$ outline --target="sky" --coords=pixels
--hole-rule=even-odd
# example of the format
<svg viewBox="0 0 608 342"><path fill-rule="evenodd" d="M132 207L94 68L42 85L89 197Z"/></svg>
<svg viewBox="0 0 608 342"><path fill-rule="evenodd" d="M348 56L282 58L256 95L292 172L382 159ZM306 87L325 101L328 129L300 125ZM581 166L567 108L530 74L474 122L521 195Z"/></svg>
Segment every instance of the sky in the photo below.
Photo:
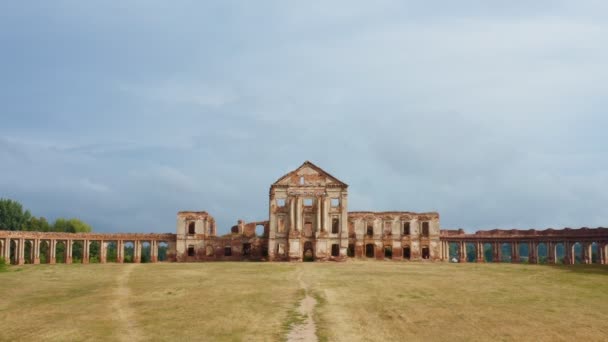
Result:
<svg viewBox="0 0 608 342"><path fill-rule="evenodd" d="M174 232L177 210L206 210L216 218L219 233L227 232L239 220L267 220L269 185L308 159L349 185L349 210L440 212L442 228L462 229L595 227L608 225L608 85L608 2L604 1L154 1L55 1L5 1L0 3L0 197L17 200L39 217L79 217L99 232Z"/></svg>

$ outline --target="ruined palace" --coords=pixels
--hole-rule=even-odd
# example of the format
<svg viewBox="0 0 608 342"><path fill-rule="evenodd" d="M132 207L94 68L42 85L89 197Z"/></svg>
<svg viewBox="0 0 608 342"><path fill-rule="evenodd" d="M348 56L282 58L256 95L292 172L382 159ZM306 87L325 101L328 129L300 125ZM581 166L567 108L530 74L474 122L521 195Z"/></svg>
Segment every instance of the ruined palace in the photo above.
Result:
<svg viewBox="0 0 608 342"><path fill-rule="evenodd" d="M61 250L61 260L66 263L72 263L74 246L79 245L81 263L89 263L94 249L96 262L107 262L110 248L115 262L126 262L125 252L128 248L131 252L128 262L141 262L144 249L148 262L167 261L187 262L232 260L289 261L341 261L351 258L366 258L386 260L419 261L496 262L504 261L538 263L607 263L608 243L608 228L501 230L496 229L467 234L462 230L441 229L439 213L435 212L386 211L382 212L360 211L348 212L348 185L314 164L307 161L272 184L269 191L267 220L246 223L240 220L227 234L219 236L214 218L206 211L183 211L177 212L176 234L152 234L56 233L0 231L0 255L15 264L34 263L54 263L58 261L57 251Z"/></svg>

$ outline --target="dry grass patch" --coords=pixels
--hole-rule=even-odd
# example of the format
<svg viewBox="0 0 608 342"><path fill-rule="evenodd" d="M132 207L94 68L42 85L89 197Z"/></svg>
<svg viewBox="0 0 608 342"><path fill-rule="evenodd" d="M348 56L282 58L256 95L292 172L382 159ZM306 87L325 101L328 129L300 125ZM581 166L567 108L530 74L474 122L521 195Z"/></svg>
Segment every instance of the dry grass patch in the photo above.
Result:
<svg viewBox="0 0 608 342"><path fill-rule="evenodd" d="M546 266L499 264L429 264L378 262L352 262L345 264L328 264L324 267L306 268L307 276L314 280L314 288L325 301L319 308L319 333L323 339L334 341L431 340L455 340L460 341L483 340L523 340L544 341L582 339L598 341L608 339L608 268L582 265L562 268Z"/></svg>
<svg viewBox="0 0 608 342"><path fill-rule="evenodd" d="M608 268L584 265L563 267L499 264L465 264L370 262L357 261L344 263L223 263L104 265L25 265L0 273L0 340L32 341L141 340L275 341L284 339L291 324L300 323L303 319L294 312L303 295L300 279L306 284L308 293L317 299L314 316L320 340L333 341L434 340L527 340L538 341L583 339L587 341L608 340Z"/></svg>

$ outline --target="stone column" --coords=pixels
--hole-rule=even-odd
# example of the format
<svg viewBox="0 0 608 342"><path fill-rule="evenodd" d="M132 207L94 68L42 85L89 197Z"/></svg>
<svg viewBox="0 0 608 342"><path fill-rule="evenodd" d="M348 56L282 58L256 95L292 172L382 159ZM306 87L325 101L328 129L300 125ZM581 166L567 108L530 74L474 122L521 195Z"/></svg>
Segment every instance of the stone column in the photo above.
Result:
<svg viewBox="0 0 608 342"><path fill-rule="evenodd" d="M537 264L538 262L538 256L537 249L538 243L533 241L529 241L528 244L528 262L531 264Z"/></svg>
<svg viewBox="0 0 608 342"><path fill-rule="evenodd" d="M327 195L324 199L324 214L323 218L324 224L324 229L326 230L330 229L331 222L330 215L330 205L331 200ZM342 202L340 205L343 206Z"/></svg>
<svg viewBox="0 0 608 342"><path fill-rule="evenodd" d="M33 243L33 263L36 264L40 264L40 239L35 239Z"/></svg>
<svg viewBox="0 0 608 342"><path fill-rule="evenodd" d="M501 247L502 247L500 242L494 242L493 245L493 262L497 262L498 263L502 262L501 257L502 252L501 251Z"/></svg>
<svg viewBox="0 0 608 342"><path fill-rule="evenodd" d="M593 251L592 250L592 243L587 242L583 242L585 243L582 243L583 251L583 262L586 264L591 264L592 262Z"/></svg>
<svg viewBox="0 0 608 342"><path fill-rule="evenodd" d="M290 204L289 213L289 218L290 222L289 226L289 230L293 230L296 229L296 217L295 212L296 198L293 196L289 196L289 206Z"/></svg>
<svg viewBox="0 0 608 342"><path fill-rule="evenodd" d="M106 263L107 261L107 242L103 240L99 241L99 251L100 263Z"/></svg>
<svg viewBox="0 0 608 342"><path fill-rule="evenodd" d="M156 263L158 261L157 258L157 241L155 240L151 240L150 243L150 258L152 263Z"/></svg>
<svg viewBox="0 0 608 342"><path fill-rule="evenodd" d="M466 242L462 241L461 240L459 249L460 251L459 262L463 263L467 262L467 255L466 246Z"/></svg>
<svg viewBox="0 0 608 342"><path fill-rule="evenodd" d="M56 241L55 239L51 239L49 242L49 264L55 264L56 262Z"/></svg>
<svg viewBox="0 0 608 342"><path fill-rule="evenodd" d="M89 262L89 257L90 241L85 239L84 241L83 239L83 253L82 258L83 256L82 263L84 264L88 264Z"/></svg>
<svg viewBox="0 0 608 342"><path fill-rule="evenodd" d="M7 238L4 239L4 254L3 256L6 262L9 263L10 263L10 255L11 243L11 239L7 237Z"/></svg>
<svg viewBox="0 0 608 342"><path fill-rule="evenodd" d="M477 262L481 263L485 262L485 257L483 248L484 248L483 242L479 241L476 242Z"/></svg>
<svg viewBox="0 0 608 342"><path fill-rule="evenodd" d="M573 264L572 259L573 261L573 257L572 248L573 248L572 244L568 241L564 241L565 256L564 257L564 264Z"/></svg>
<svg viewBox="0 0 608 342"><path fill-rule="evenodd" d="M296 218L296 229L297 231L301 231L302 229L302 198L299 196L297 196L296 199L296 206L295 210Z"/></svg>
<svg viewBox="0 0 608 342"><path fill-rule="evenodd" d="M137 263L141 263L141 257L142 245L141 241L137 240L135 241L134 242L134 262Z"/></svg>
<svg viewBox="0 0 608 342"><path fill-rule="evenodd" d="M607 249L608 245L605 243L598 243L598 247L599 263L602 264L607 264Z"/></svg>
<svg viewBox="0 0 608 342"><path fill-rule="evenodd" d="M511 262L514 263L518 263L520 262L519 253L519 242L517 241L511 243Z"/></svg>
<svg viewBox="0 0 608 342"><path fill-rule="evenodd" d="M22 239L17 240L18 245L15 247L17 247L16 250L18 251L17 256L17 265L21 265L25 264L24 249L25 239L21 238Z"/></svg>
<svg viewBox="0 0 608 342"><path fill-rule="evenodd" d="M73 254L72 256L73 244L73 240L66 240L66 264L72 264L72 260Z"/></svg>
<svg viewBox="0 0 608 342"><path fill-rule="evenodd" d="M321 213L323 210L323 201L321 198L321 196L318 196L317 199L317 232L319 232L323 231L323 224L321 221Z"/></svg>
<svg viewBox="0 0 608 342"><path fill-rule="evenodd" d="M339 206L341 215L340 220L340 238L341 236L340 244L341 256L347 256L348 240L348 214L347 210L348 206L348 199L347 194L341 194ZM328 208L331 204L329 198L326 198L326 205ZM430 258L430 252L429 255Z"/></svg>
<svg viewBox="0 0 608 342"><path fill-rule="evenodd" d="M445 241L445 257L448 262L450 262L450 243L449 241Z"/></svg>
<svg viewBox="0 0 608 342"><path fill-rule="evenodd" d="M117 240L117 262L119 263L123 263L124 261L124 241L120 240Z"/></svg>
<svg viewBox="0 0 608 342"><path fill-rule="evenodd" d="M546 242L547 250L547 263L550 264L555 264L556 262L556 250L555 243L553 242Z"/></svg>

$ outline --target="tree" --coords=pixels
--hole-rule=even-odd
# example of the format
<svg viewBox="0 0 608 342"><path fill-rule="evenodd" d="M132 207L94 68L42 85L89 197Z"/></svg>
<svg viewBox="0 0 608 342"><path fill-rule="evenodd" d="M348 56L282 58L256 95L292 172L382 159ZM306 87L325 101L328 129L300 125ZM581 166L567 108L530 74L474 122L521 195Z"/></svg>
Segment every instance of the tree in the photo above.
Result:
<svg viewBox="0 0 608 342"><path fill-rule="evenodd" d="M24 211L22 206L19 202L8 199L0 198L0 230L23 230L25 226L32 216L28 209Z"/></svg>
<svg viewBox="0 0 608 342"><path fill-rule="evenodd" d="M51 230L51 226L46 219L47 218L42 217L36 218L38 217L31 217L25 225L23 230L30 231L47 232Z"/></svg>
<svg viewBox="0 0 608 342"><path fill-rule="evenodd" d="M92 227L86 223L80 220L75 218L69 219L62 218L58 218L53 224L52 231L57 232L82 233L80 232L92 232Z"/></svg>

